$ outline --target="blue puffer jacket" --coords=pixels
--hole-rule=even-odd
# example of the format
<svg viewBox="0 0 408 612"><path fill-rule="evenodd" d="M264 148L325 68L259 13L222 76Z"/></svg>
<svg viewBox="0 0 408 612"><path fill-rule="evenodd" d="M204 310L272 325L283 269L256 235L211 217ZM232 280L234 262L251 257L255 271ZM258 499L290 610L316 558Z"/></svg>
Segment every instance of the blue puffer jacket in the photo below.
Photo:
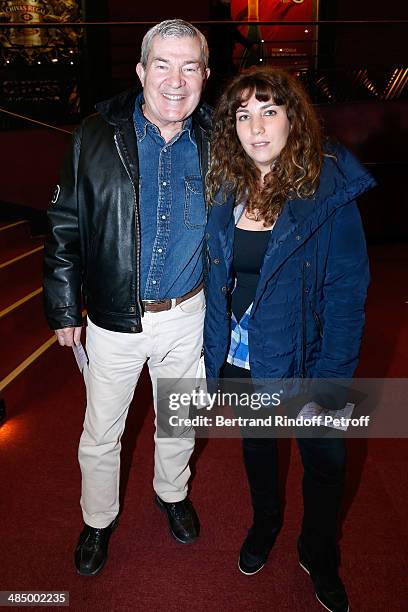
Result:
<svg viewBox="0 0 408 612"><path fill-rule="evenodd" d="M364 322L364 308L369 279L369 268L364 233L355 198L376 184L374 179L345 148L337 146L331 150L336 158L325 157L318 190L313 199L287 201L272 231L262 267L249 323L249 346L251 374L253 378L351 378L357 365ZM230 294L234 286L232 266L234 231L234 199L231 195L224 204L212 206L207 227L207 258L209 266L207 284L207 306L204 337L206 371L209 378L217 378L228 353L230 337Z"/></svg>

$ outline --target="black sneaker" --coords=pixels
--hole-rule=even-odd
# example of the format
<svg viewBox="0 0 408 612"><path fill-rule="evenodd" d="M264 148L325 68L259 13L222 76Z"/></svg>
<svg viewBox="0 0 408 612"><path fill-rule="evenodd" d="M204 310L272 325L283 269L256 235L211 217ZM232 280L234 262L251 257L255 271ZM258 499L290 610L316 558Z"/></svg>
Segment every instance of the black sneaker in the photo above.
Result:
<svg viewBox="0 0 408 612"><path fill-rule="evenodd" d="M100 572L106 563L107 557L109 540L112 533L118 524L118 518L115 518L110 525L105 528L94 528L85 524L84 528L81 533L79 539L75 552L74 560L77 571L80 575L89 576L95 576Z"/></svg>
<svg viewBox="0 0 408 612"><path fill-rule="evenodd" d="M241 572L246 575L253 575L260 571L264 566L266 562L273 544L273 542L267 540L261 529L258 533L253 526L249 530L246 538L241 548L238 563L238 567ZM275 537L273 539L274 542Z"/></svg>
<svg viewBox="0 0 408 612"><path fill-rule="evenodd" d="M323 607L330 612L349 612L349 604L347 594L344 586L338 574L336 563L329 563L322 569L318 569L314 567L310 556L307 552L300 537L298 541L299 564L306 573L309 574L314 585L316 598Z"/></svg>
<svg viewBox="0 0 408 612"><path fill-rule="evenodd" d="M156 503L161 510L166 513L171 534L179 542L185 544L192 543L199 537L200 525L198 517L192 503L189 499L185 499L179 502L172 503L164 501L156 494Z"/></svg>
<svg viewBox="0 0 408 612"><path fill-rule="evenodd" d="M239 553L238 566L239 571L248 576L253 576L253 574L257 574L264 566L268 558L269 550L258 550L254 547L253 536L250 528Z"/></svg>

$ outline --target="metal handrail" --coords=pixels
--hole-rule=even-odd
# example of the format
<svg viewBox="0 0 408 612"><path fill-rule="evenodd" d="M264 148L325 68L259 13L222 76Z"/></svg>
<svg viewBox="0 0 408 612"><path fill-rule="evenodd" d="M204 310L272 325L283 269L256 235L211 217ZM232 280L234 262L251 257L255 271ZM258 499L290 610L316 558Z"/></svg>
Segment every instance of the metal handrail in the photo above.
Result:
<svg viewBox="0 0 408 612"><path fill-rule="evenodd" d="M54 125L45 123L26 116L15 113L14 113L3 108L0 108L0 113L3 113L32 123L37 124L50 129L61 132L71 135L72 133L71 131L60 128Z"/></svg>
<svg viewBox="0 0 408 612"><path fill-rule="evenodd" d="M312 26L331 25L408 25L408 19L399 19L361 20L356 19L352 20L336 20L309 20L287 21L278 20L272 21L259 21L255 20L245 21L215 20L191 21L190 23L196 26L231 25L237 26L242 25L246 26L255 24L260 25L268 25L291 26L308 25ZM157 24L157 21L92 21L84 22L35 22L35 28L83 27L94 26L152 26ZM11 22L0 22L0 27L12 28L33 28L33 23Z"/></svg>

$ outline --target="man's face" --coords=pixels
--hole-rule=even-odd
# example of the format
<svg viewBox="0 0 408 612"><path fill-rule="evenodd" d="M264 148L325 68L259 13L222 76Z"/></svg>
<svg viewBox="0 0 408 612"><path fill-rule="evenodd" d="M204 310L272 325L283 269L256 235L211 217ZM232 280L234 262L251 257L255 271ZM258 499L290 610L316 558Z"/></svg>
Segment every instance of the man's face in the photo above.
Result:
<svg viewBox="0 0 408 612"><path fill-rule="evenodd" d="M136 71L144 90L145 105L143 111L146 118L157 126L160 130L177 132L181 129L183 121L193 113L199 102L205 81L209 74L209 69L204 69L201 59L200 43L198 37L167 38L163 39L159 36L154 36L147 63L145 68L138 62Z"/></svg>

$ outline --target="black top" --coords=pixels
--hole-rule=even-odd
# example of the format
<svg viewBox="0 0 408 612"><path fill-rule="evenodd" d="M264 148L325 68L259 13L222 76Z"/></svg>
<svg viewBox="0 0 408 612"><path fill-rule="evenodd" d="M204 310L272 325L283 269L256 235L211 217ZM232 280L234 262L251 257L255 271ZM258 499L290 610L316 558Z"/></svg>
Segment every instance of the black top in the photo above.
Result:
<svg viewBox="0 0 408 612"><path fill-rule="evenodd" d="M233 263L236 280L236 285L232 295L232 311L239 322L248 307L254 300L260 272L271 233L271 230L259 231L248 230L235 227Z"/></svg>

